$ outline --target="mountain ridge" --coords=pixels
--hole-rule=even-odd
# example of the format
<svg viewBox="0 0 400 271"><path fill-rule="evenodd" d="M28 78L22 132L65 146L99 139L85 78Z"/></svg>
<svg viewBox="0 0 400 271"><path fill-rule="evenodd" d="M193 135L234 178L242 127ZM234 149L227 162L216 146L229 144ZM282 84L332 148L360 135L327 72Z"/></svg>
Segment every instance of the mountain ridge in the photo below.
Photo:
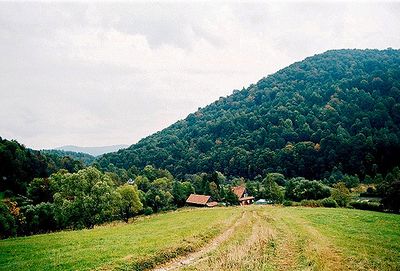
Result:
<svg viewBox="0 0 400 271"><path fill-rule="evenodd" d="M253 177L270 172L279 172L289 176L305 176L311 178L325 178L333 171L337 170L362 176L386 172L400 160L394 156L393 151L399 149L400 94L400 51L391 49L383 50L346 50L332 50L306 58L274 73L241 90L235 90L232 95L222 98L176 122L168 127L143 139L126 149L118 152L104 155L97 160L104 169L110 164L126 169L132 166L141 167L150 164L166 169L181 177L188 173L220 171L227 175ZM345 147L352 149L352 143L362 146L348 159Z"/></svg>

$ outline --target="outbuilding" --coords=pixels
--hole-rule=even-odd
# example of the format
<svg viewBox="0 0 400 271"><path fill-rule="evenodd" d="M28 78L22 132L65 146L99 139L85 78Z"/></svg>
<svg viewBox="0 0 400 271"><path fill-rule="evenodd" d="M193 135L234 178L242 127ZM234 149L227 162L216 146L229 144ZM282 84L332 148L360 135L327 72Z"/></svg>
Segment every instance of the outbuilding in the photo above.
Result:
<svg viewBox="0 0 400 271"><path fill-rule="evenodd" d="M213 207L218 205L218 203L217 202L212 200L211 196L194 194L189 194L191 195L187 198L186 202L188 205L202 207Z"/></svg>

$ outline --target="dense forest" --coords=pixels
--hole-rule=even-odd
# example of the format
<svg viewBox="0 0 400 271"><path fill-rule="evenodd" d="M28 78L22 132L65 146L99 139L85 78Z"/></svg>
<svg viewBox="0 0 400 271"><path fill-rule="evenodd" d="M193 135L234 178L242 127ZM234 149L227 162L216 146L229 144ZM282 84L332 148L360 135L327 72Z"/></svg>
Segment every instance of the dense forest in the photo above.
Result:
<svg viewBox="0 0 400 271"><path fill-rule="evenodd" d="M36 177L47 177L51 174L56 172L61 169L65 169L69 172L75 172L84 168L84 164L82 161L75 159L80 154L64 153L56 151L38 151L27 148L23 145L14 140L8 140L0 137L0 192L6 192L12 195L26 195L27 187L30 182ZM85 154L82 158L87 156Z"/></svg>
<svg viewBox="0 0 400 271"><path fill-rule="evenodd" d="M328 178L338 170L345 174L358 175L361 179L380 173L384 174L400 163L400 129L400 50L335 50L310 57L281 70L240 91L236 89L231 96L225 97L177 122L169 127L144 139L128 148L117 152L103 155L98 162L104 170L113 167L128 169L132 167L142 168L148 164L167 169L179 178L189 173L219 171L228 176L239 176L251 178L271 172L281 173L288 177L302 176L312 179L321 179Z"/></svg>

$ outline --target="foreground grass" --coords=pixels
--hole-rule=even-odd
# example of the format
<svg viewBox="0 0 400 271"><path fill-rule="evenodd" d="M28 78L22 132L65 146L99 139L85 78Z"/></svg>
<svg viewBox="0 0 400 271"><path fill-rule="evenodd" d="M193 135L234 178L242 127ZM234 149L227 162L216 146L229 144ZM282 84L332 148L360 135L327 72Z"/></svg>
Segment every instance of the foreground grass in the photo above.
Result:
<svg viewBox="0 0 400 271"><path fill-rule="evenodd" d="M220 245L219 249L200 260L181 269L186 270L400 270L400 216L396 215L357 210L314 208L288 208L264 206L260 207L253 206L247 209L247 220L242 222L231 239Z"/></svg>
<svg viewBox="0 0 400 271"><path fill-rule="evenodd" d="M190 253L205 245L205 249L180 269L188 270L400 270L400 216L396 215L359 210L293 207L250 206L246 207L203 209L186 209L139 219L133 223L99 227L92 230L65 232L4 240L0 241L0 270L142 270L170 260L179 255ZM214 246L207 245L210 239L229 228L230 236Z"/></svg>
<svg viewBox="0 0 400 271"><path fill-rule="evenodd" d="M84 270L99 269L104 270L117 269L139 270L143 267L149 267L176 255L192 251L209 241L213 237L221 232L234 219L240 215L240 210L233 208L199 209L193 210L187 209L141 218L133 223L104 226L89 230L63 232L19 238L9 239L0 241L0 270Z"/></svg>

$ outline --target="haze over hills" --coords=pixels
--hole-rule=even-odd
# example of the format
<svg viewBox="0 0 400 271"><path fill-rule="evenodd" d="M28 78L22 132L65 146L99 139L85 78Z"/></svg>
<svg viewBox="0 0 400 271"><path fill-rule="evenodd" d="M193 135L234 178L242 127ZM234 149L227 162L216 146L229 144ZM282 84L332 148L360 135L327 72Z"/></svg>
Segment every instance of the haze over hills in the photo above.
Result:
<svg viewBox="0 0 400 271"><path fill-rule="evenodd" d="M388 172L391 168L400 163L400 143L400 50L383 50L333 50L307 58L260 80L246 89L234 90L232 95L224 97L206 107L201 109L167 128L144 139L124 150L104 155L97 160L103 168L107 169L110 164L126 169L133 167L142 168L148 164L167 169L181 178L188 173L220 171L227 176L240 176L252 178L271 172L279 172L288 177L301 176L318 179L327 178L335 172L353 174L357 174L361 177Z"/></svg>
<svg viewBox="0 0 400 271"><path fill-rule="evenodd" d="M81 153L86 153L94 156L98 156L106 153L115 152L121 149L127 148L130 145L126 145L123 144L119 145L104 146L94 147L83 147L71 145L68 145L55 148L55 150L59 150L76 152Z"/></svg>

